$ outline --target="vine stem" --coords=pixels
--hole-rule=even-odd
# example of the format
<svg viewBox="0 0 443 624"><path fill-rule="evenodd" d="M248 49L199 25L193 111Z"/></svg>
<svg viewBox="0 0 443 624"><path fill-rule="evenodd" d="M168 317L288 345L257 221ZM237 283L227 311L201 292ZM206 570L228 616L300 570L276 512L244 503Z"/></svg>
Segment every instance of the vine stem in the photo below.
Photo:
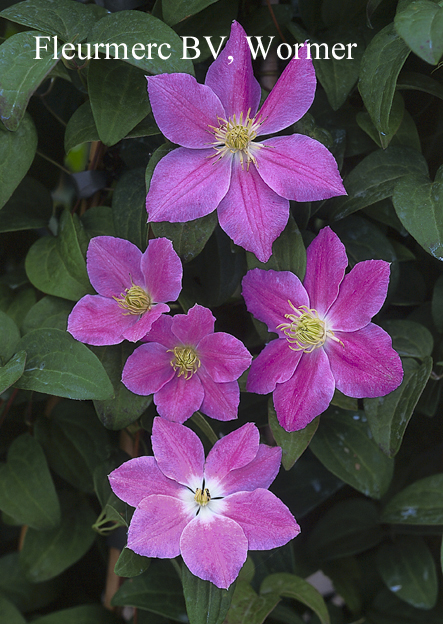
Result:
<svg viewBox="0 0 443 624"><path fill-rule="evenodd" d="M199 428L206 436L213 446L218 440L218 437L201 412L196 411L191 418L191 419Z"/></svg>

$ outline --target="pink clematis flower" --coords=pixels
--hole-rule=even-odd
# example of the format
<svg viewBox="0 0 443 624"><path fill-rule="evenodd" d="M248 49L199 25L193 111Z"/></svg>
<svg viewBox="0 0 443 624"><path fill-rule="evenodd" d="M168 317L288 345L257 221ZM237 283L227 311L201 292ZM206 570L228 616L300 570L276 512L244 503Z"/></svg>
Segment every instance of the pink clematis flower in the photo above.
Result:
<svg viewBox="0 0 443 624"><path fill-rule="evenodd" d="M308 247L306 276L303 283L291 272L254 269L248 272L243 281L243 294L248 310L257 318L267 324L269 331L277 333L279 337L269 343L253 362L248 377L247 390L261 394L273 393L274 405L279 422L288 432L302 429L327 408L336 388L346 395L356 398L385 396L399 386L403 376L401 361L397 353L393 350L390 335L370 321L385 302L389 280L389 263L381 260L370 260L359 263L345 276L348 262L344 245L330 227L325 227Z"/></svg>
<svg viewBox="0 0 443 624"><path fill-rule="evenodd" d="M169 420L182 423L199 409L210 417L220 420L230 420L236 418L240 395L237 379L249 367L252 358L242 342L225 332L214 332L215 319L210 310L196 304L186 315L162 316L153 326L146 338L147 343L138 347L128 359L123 370L122 379L127 388L136 394L143 395L153 394L158 413Z"/></svg>
<svg viewBox="0 0 443 624"><path fill-rule="evenodd" d="M91 239L87 253L87 269L90 280L98 295L85 295L74 307L68 319L68 330L78 341L97 346L119 344L125 339L134 342L143 338L150 329L152 324L165 312L169 312L169 306L164 302L176 300L181 290L182 264L170 241L165 238L158 238L150 241L144 254L129 241L109 236L101 236Z"/></svg>
<svg viewBox="0 0 443 624"><path fill-rule="evenodd" d="M128 532L128 548L141 555L149 557L173 558L181 554L186 565L194 575L210 581L220 588L228 588L235 579L246 559L248 550L266 550L284 545L300 532L300 528L287 507L267 489L278 474L281 458L281 448L259 444L259 431L252 423L248 423L218 441L205 459L203 446L195 433L185 426L156 417L153 424L152 443L154 457L141 457L127 461L108 476L114 494L130 505L136 507Z"/></svg>
<svg viewBox="0 0 443 624"><path fill-rule="evenodd" d="M254 253L260 261L267 261L272 253L272 244L285 227L289 216L289 200L310 201L346 194L333 156L322 144L304 135L281 136L257 142L257 137L278 132L299 120L308 110L314 99L316 80L312 61L306 58L306 48L300 48L299 59L292 59L258 113L261 92L259 84L253 75L250 53L244 30L237 22L233 22L230 38L221 54L208 70L204 86L187 74L165 74L148 77L148 91L154 117L163 134L171 141L181 146L164 157L157 166L152 177L146 204L150 221L186 222L208 214L217 208L220 226L235 243Z"/></svg>

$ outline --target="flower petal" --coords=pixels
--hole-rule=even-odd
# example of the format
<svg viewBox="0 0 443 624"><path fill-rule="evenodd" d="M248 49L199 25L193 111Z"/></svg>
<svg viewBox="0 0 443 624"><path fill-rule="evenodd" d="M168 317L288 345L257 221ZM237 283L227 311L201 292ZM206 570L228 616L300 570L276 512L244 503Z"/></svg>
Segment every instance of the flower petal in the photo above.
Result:
<svg viewBox="0 0 443 624"><path fill-rule="evenodd" d="M257 116L258 120L263 120L259 135L275 133L298 121L309 109L314 99L316 87L316 78L312 60L307 58L307 47L299 48L299 59L293 58L287 66L265 101Z"/></svg>
<svg viewBox="0 0 443 624"><path fill-rule="evenodd" d="M214 149L202 150L192 150L185 148L178 148L169 153L159 161L154 171L146 201L146 206L149 221L154 222L168 221L173 222L185 222L207 215L215 209L227 192L230 184L231 159L225 157L218 161L211 157L216 156Z"/></svg>
<svg viewBox="0 0 443 624"><path fill-rule="evenodd" d="M368 324L374 315L378 313L386 298L389 283L390 267L389 263L382 260L368 260L356 264L350 272L346 275L341 283L339 293L337 298L328 311L326 318L328 326L333 330L351 332L361 329Z"/></svg>
<svg viewBox="0 0 443 624"><path fill-rule="evenodd" d="M212 140L211 127L218 127L218 118L225 118L225 112L217 95L207 86L198 83L194 77L188 74L174 73L176 74L164 74L147 77L149 98L151 104L154 117L162 133L172 142L188 148L205 149Z"/></svg>
<svg viewBox="0 0 443 624"><path fill-rule="evenodd" d="M273 399L277 417L281 426L287 431L296 431L304 428L318 415L326 410L334 394L335 384L327 356L322 348L317 348L311 353L304 353L291 379L284 383L278 384L273 395Z"/></svg>
<svg viewBox="0 0 443 624"><path fill-rule="evenodd" d="M282 546L298 535L300 528L287 506L273 494L265 489L257 489L251 492L238 492L224 499L223 515L230 518L240 525L248 540L248 549L253 550L267 550Z"/></svg>
<svg viewBox="0 0 443 624"><path fill-rule="evenodd" d="M128 547L136 553L143 556L165 558L174 558L180 554L180 539L184 528L190 522L192 515L186 505L176 498L160 495L152 495L142 500L133 515L128 532Z"/></svg>
<svg viewBox="0 0 443 624"><path fill-rule="evenodd" d="M192 414L200 408L204 397L204 390L197 374L187 379L183 375L179 377L176 375L154 395L154 402L157 408L159 415L170 421L178 423L182 423L193 415Z"/></svg>
<svg viewBox="0 0 443 624"><path fill-rule="evenodd" d="M181 554L186 565L195 576L214 583L217 587L227 589L237 577L241 568L247 557L248 541L241 527L231 519L220 515L210 514L204 514L204 521L201 517L203 513L198 515L184 529L180 540Z"/></svg>
<svg viewBox="0 0 443 624"><path fill-rule="evenodd" d="M160 303L155 305L148 311L139 317L134 317L138 319L136 323L125 330L122 335L125 339L135 343L145 337L150 330L153 323L164 313L169 311L169 305L162 303Z"/></svg>
<svg viewBox="0 0 443 624"><path fill-rule="evenodd" d="M247 391L262 394L267 394L274 391L277 383L283 383L289 380L292 376L297 366L303 352L290 349L287 339L276 339L267 344L257 358L253 360L248 376L247 383Z"/></svg>
<svg viewBox="0 0 443 624"><path fill-rule="evenodd" d="M87 270L92 285L99 294L108 297L119 296L134 283L141 286L144 282L140 267L142 252L129 241L109 236L100 236L91 239L87 252Z"/></svg>
<svg viewBox="0 0 443 624"><path fill-rule="evenodd" d="M243 467L248 464L256 457L259 447L259 442L260 436L257 427L252 423L246 423L246 424L217 441L209 453L205 465L205 478L221 481L229 472Z"/></svg>
<svg viewBox="0 0 443 624"><path fill-rule="evenodd" d="M334 196L346 194L335 159L325 146L310 137L295 134L290 136L284 136L268 139L262 142L263 147L255 152L258 173L267 185L280 196L284 198L301 202L326 199Z"/></svg>
<svg viewBox="0 0 443 624"><path fill-rule="evenodd" d="M150 241L146 250L141 259L141 268L145 280L144 285L153 302L157 303L161 302L176 301L180 293L182 286L182 276L183 272L181 260L175 251L170 240L163 238L159 238Z"/></svg>
<svg viewBox="0 0 443 624"><path fill-rule="evenodd" d="M252 358L249 352L240 340L229 334L222 332L217 332L204 336L198 344L198 352L205 369L216 383L227 382L237 380L240 376L251 364Z"/></svg>
<svg viewBox="0 0 443 624"><path fill-rule="evenodd" d="M119 344L124 340L123 332L137 322L138 317L134 315L125 315L115 300L99 295L85 295L74 307L68 318L68 323L67 330L75 339L90 345L101 346Z"/></svg>
<svg viewBox="0 0 443 624"><path fill-rule="evenodd" d="M274 480L278 473L280 468L282 452L280 447L270 447L260 443L256 457L248 464L241 468L230 471L220 483L219 481L218 488L223 495L227 496L235 492L242 491L251 491L257 488L268 488Z"/></svg>
<svg viewBox="0 0 443 624"><path fill-rule="evenodd" d="M143 499L154 494L160 494L175 497L179 496L184 488L176 482L165 477L158 467L154 457L150 456L144 456L129 460L110 473L108 477L111 487L115 495L122 500L132 506L136 507L140 502Z"/></svg>
<svg viewBox="0 0 443 624"><path fill-rule="evenodd" d="M331 340L326 341L324 348L329 358L330 364L337 388L346 395L356 398L383 396L391 392L399 386L403 377L403 372L400 358L392 346L391 337L382 329L376 325L369 323L366 327L354 332L335 332L335 337L342 341L343 345Z"/></svg>
<svg viewBox="0 0 443 624"><path fill-rule="evenodd" d="M172 316L161 315L153 324L149 333L144 339L145 342L156 342L162 345L168 349L173 349L177 342L177 338L172 332Z"/></svg>
<svg viewBox="0 0 443 624"><path fill-rule="evenodd" d="M175 373L170 363L171 359L164 346L157 343L148 343L137 347L127 360L122 373L122 381L127 388L133 393L141 395L149 395L157 392L167 383L171 380Z"/></svg>
<svg viewBox="0 0 443 624"><path fill-rule="evenodd" d="M317 310L320 318L324 318L329 308L337 298L348 262L345 247L338 237L329 227L324 227L309 246L307 250L307 265L305 278L303 284L307 291L310 299L309 307Z"/></svg>
<svg viewBox="0 0 443 624"><path fill-rule="evenodd" d="M163 418L155 417L153 423L151 442L155 458L160 469L165 476L195 490L196 487L201 487L203 477L205 458L203 445L197 435L189 428L177 423L171 422Z"/></svg>
<svg viewBox="0 0 443 624"><path fill-rule="evenodd" d="M288 303L289 299L296 308L302 305L309 305L309 299L305 289L297 276L290 272L258 269L254 269L247 272L242 282L242 293L248 310L253 316L266 324L270 332L277 332L277 326L286 321L285 316L293 311Z"/></svg>
<svg viewBox="0 0 443 624"><path fill-rule="evenodd" d="M206 77L205 84L213 90L219 97L225 109L227 117L238 116L242 112L246 115L247 111L251 108L250 117L254 117L260 102L261 92L260 86L253 74L251 56L245 32L238 22L232 22L230 37L224 49L215 61L209 67Z"/></svg>
<svg viewBox="0 0 443 624"><path fill-rule="evenodd" d="M261 178L253 164L249 165L249 170L242 168L237 154L233 159L231 186L218 207L218 215L220 226L235 243L254 253L261 262L266 262L272 254L272 244L283 230L288 220L289 214L289 202L275 193Z"/></svg>
<svg viewBox="0 0 443 624"><path fill-rule="evenodd" d="M198 371L197 374L201 381L204 389L204 397L200 408L203 413L210 417L218 420L227 421L237 418L238 407L240 399L240 394L238 382L236 381L221 383L214 382L212 378L207 372L203 364Z"/></svg>
<svg viewBox="0 0 443 624"><path fill-rule="evenodd" d="M190 308L187 314L181 314L173 316L172 331L179 341L183 344L190 346L197 346L200 340L205 336L214 332L214 328L215 318L209 309L197 304Z"/></svg>

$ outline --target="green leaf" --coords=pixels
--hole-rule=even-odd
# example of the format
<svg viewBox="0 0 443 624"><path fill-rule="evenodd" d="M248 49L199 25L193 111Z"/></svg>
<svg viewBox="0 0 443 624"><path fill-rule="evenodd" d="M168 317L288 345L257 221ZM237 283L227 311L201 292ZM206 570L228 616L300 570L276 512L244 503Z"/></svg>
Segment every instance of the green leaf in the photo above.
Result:
<svg viewBox="0 0 443 624"><path fill-rule="evenodd" d="M432 298L432 318L437 329L441 334L443 331L443 275L440 275L437 279L435 283Z"/></svg>
<svg viewBox="0 0 443 624"><path fill-rule="evenodd" d="M295 463L307 448L318 427L319 421L319 417L316 418L303 429L299 431L288 432L279 424L271 397L268 403L268 411L269 425L277 445L281 447L282 451L282 464L285 470L289 470Z"/></svg>
<svg viewBox="0 0 443 624"><path fill-rule="evenodd" d="M11 602L4 596L0 592L0 615L4 621L10 624L26 624L26 620L12 602Z"/></svg>
<svg viewBox="0 0 443 624"><path fill-rule="evenodd" d="M31 117L26 115L16 132L8 132L0 123L0 209L4 206L20 182L26 174L33 161L37 145L37 133Z"/></svg>
<svg viewBox="0 0 443 624"><path fill-rule="evenodd" d="M331 580L335 590L343 599L354 616L360 613L362 605L362 591L361 587L362 579L362 569L356 557L346 557L334 560L322 564L322 570Z"/></svg>
<svg viewBox="0 0 443 624"><path fill-rule="evenodd" d="M81 42L86 38L94 22L100 17L106 15L106 11L100 7L75 3L70 0L57 0L55 4L53 0L29 0L17 3L3 11L0 15L6 19L40 31L44 31L65 41ZM42 44L48 41L43 39Z"/></svg>
<svg viewBox="0 0 443 624"><path fill-rule="evenodd" d="M334 219L341 219L352 213L393 195L396 184L400 181L405 181L418 176L427 176L427 163L424 157L414 149L402 146L391 146L385 150L377 150L362 160L343 180L349 196L335 201L334 209L332 215Z"/></svg>
<svg viewBox="0 0 443 624"><path fill-rule="evenodd" d="M105 145L112 146L123 138L143 119L148 115L151 109L147 94L147 86L144 72L139 69L121 61L112 59L93 59L89 65L88 80L90 100L93 115L100 139Z"/></svg>
<svg viewBox="0 0 443 624"><path fill-rule="evenodd" d="M400 448L405 430L432 371L432 357L427 357L420 366L415 360L409 358L403 362L404 377L400 386L387 396L374 398L364 399L364 407L374 439L386 455L392 457L396 455Z"/></svg>
<svg viewBox="0 0 443 624"><path fill-rule="evenodd" d="M172 223L166 222L150 223L151 227L156 237L165 237L172 241L175 250L184 263L188 262L198 255L203 249L213 232L217 224L217 215L215 210L213 212L203 217L184 223Z"/></svg>
<svg viewBox="0 0 443 624"><path fill-rule="evenodd" d="M139 575L146 571L150 563L150 559L146 557L137 554L125 546L122 551L115 565L114 571L117 575L122 577L131 578Z"/></svg>
<svg viewBox="0 0 443 624"><path fill-rule="evenodd" d="M104 400L114 395L112 385L102 365L96 356L83 344L74 340L68 333L57 329L49 329L43 328L34 330L26 334L17 345L17 350L24 350L27 354L27 361L24 373L15 386L20 388L78 400L93 399Z"/></svg>
<svg viewBox="0 0 443 624"><path fill-rule="evenodd" d="M39 530L47 529L56 527L60 521L60 510L56 492L46 461L45 456L37 440L26 433L19 436L15 439L9 448L7 462L0 467L0 508L18 522Z"/></svg>
<svg viewBox="0 0 443 624"><path fill-rule="evenodd" d="M60 220L58 237L49 236L41 238L32 245L26 257L25 266L28 277L32 284L44 293L76 301L86 294L94 293L89 281L84 255L81 248L81 241L77 228L80 224L76 215L72 216L65 208Z"/></svg>
<svg viewBox="0 0 443 624"><path fill-rule="evenodd" d="M166 23L171 26L183 20L188 17L201 11L208 6L218 1L216 0L189 0L185 3L179 2L176 0L163 0L162 3L163 18Z"/></svg>
<svg viewBox="0 0 443 624"><path fill-rule="evenodd" d="M5 594L12 603L22 611L35 611L44 607L53 601L56 595L54 584L51 582L47 582L39 584L32 584L27 580L19 563L19 552L12 552L0 558L0 592Z"/></svg>
<svg viewBox="0 0 443 624"><path fill-rule="evenodd" d="M134 345L127 342L116 345L94 348L94 352L104 368L110 379L115 391L114 397L103 401L99 400L94 401L94 405L98 416L101 422L106 428L114 430L119 430L123 429L138 419L152 402L152 395L146 396L137 395L129 391L121 381L123 367L129 356L134 351Z"/></svg>
<svg viewBox="0 0 443 624"><path fill-rule="evenodd" d="M336 559L360 553L378 544L383 538L383 532L380 527L378 510L373 502L362 498L354 498L337 503L324 514L317 523L309 536L308 547L313 556L320 562Z"/></svg>
<svg viewBox="0 0 443 624"><path fill-rule="evenodd" d="M443 474L436 474L429 477L416 481L394 496L387 504L382 514L381 521L389 523L424 525L443 525Z"/></svg>
<svg viewBox="0 0 443 624"><path fill-rule="evenodd" d="M228 589L220 589L212 583L201 579L193 575L184 564L182 567L182 577L183 591L185 599L187 612L190 624L223 624L231 603L233 596L236 583L232 583Z"/></svg>
<svg viewBox="0 0 443 624"><path fill-rule="evenodd" d="M60 525L55 529L40 531L31 528L26 532L23 547L20 553L20 563L28 579L32 582L41 582L54 578L76 562L87 552L94 542L96 535L91 527L95 519L95 514L84 499L78 495L67 495L61 498L62 508L62 516Z"/></svg>
<svg viewBox="0 0 443 624"><path fill-rule="evenodd" d="M265 578L261 585L260 594L264 596L268 594L276 594L280 596L294 599L304 604L314 611L320 620L321 624L329 624L330 620L328 612L324 601L320 593L309 583L303 579L294 575L286 573L276 573Z"/></svg>
<svg viewBox="0 0 443 624"><path fill-rule="evenodd" d="M378 570L384 582L390 591L406 602L419 609L430 609L435 606L438 594L438 583L435 563L431 552L422 538L407 536L398 536L394 543L382 545L377 554L377 564Z"/></svg>
<svg viewBox="0 0 443 624"><path fill-rule="evenodd" d="M403 10L396 14L394 22L396 31L403 39L412 51L425 61L436 66L443 54L443 8L434 2L427 0L417 0L412 2Z"/></svg>
<svg viewBox="0 0 443 624"><path fill-rule="evenodd" d="M87 236L90 239L97 236L115 236L115 232L112 209L108 206L95 206L90 208L82 215L81 220Z"/></svg>
<svg viewBox="0 0 443 624"><path fill-rule="evenodd" d="M410 52L408 47L395 31L394 24L390 24L374 36L363 56L361 63L359 89L365 105L377 130L383 134L389 133L389 119L398 75Z"/></svg>
<svg viewBox="0 0 443 624"><path fill-rule="evenodd" d="M439 98L443 100L443 85L432 77L425 74L414 72L402 72L401 76L399 76L397 83L397 89L408 90L416 90L424 92Z"/></svg>
<svg viewBox="0 0 443 624"><path fill-rule="evenodd" d="M0 368L0 394L1 394L18 380L23 373L26 361L26 351L20 351L11 358L6 365Z"/></svg>
<svg viewBox="0 0 443 624"><path fill-rule="evenodd" d="M441 166L436 174L434 183L432 183L426 174L413 174L398 181L393 196L393 203L398 216L403 225L406 229L428 253L443 261L443 166Z"/></svg>
<svg viewBox="0 0 443 624"><path fill-rule="evenodd" d="M280 600L278 594L274 593L259 595L254 591L250 584L244 581L237 581L231 605L225 621L226 624L262 624L271 611L273 610Z"/></svg>
<svg viewBox="0 0 443 624"><path fill-rule="evenodd" d="M33 624L119 624L120 620L112 613L103 606L96 604L85 604L65 609L48 614L33 620Z"/></svg>
<svg viewBox="0 0 443 624"><path fill-rule="evenodd" d="M125 172L119 180L115 188L112 200L112 207L115 231L116 236L128 240L144 251L147 245L147 236L148 228L147 224L146 201L146 193L144 173L143 169L138 168Z"/></svg>
<svg viewBox="0 0 443 624"><path fill-rule="evenodd" d="M52 199L48 190L38 181L27 176L19 185L3 208L1 213L0 232L9 232L35 228L46 227L52 214Z"/></svg>
<svg viewBox="0 0 443 624"><path fill-rule="evenodd" d="M89 100L78 108L70 118L66 127L65 134L64 145L66 153L82 144L99 140L99 135L92 111L91 104Z"/></svg>
<svg viewBox="0 0 443 624"><path fill-rule="evenodd" d="M0 363L2 364L8 361L16 351L15 348L20 339L20 332L16 324L9 315L0 311Z"/></svg>
<svg viewBox="0 0 443 624"><path fill-rule="evenodd" d="M35 329L46 328L53 328L62 330L66 330L68 316L72 309L72 303L60 298L49 296L45 296L32 306L26 315L22 325L22 332L25 334Z"/></svg>
<svg viewBox="0 0 443 624"><path fill-rule="evenodd" d="M183 53L183 43L179 36L168 26L158 19L147 13L127 10L114 13L100 20L94 27L87 41L91 43L124 45L118 48L109 46L109 55L116 56L116 49L119 58L123 58L123 51L126 45L127 57L126 62L147 71L152 74L163 73L173 73L177 72L194 74L192 61L182 59ZM135 49L136 56L143 57L140 61L133 54L133 46L146 41L153 45L151 56L148 49L142 50L139 47ZM162 55L169 58L162 59L158 54L160 44L167 44L161 49Z"/></svg>
<svg viewBox="0 0 443 624"><path fill-rule="evenodd" d="M350 412L334 407L329 409L322 415L320 425L315 436L311 441L310 448L325 467L338 477L367 496L378 499L387 491L392 477L394 462L383 453L372 438L366 416L361 412Z"/></svg>
<svg viewBox="0 0 443 624"><path fill-rule="evenodd" d="M36 292L34 288L25 288L20 290L15 294L14 298L8 307L6 312L14 321L20 329L26 315L36 302Z"/></svg>
<svg viewBox="0 0 443 624"><path fill-rule="evenodd" d="M186 612L181 583L178 575L169 561L160 559L152 561L147 571L141 575L126 581L116 593L112 599L112 606L124 606L128 605L155 613L179 622L185 621Z"/></svg>
<svg viewBox="0 0 443 624"><path fill-rule="evenodd" d="M401 95L396 91L393 101L389 117L389 123L388 131L383 134L377 131L370 117L369 113L361 112L357 113L356 119L359 125L378 145L384 149L386 149L399 129L403 120L405 111L404 101Z"/></svg>

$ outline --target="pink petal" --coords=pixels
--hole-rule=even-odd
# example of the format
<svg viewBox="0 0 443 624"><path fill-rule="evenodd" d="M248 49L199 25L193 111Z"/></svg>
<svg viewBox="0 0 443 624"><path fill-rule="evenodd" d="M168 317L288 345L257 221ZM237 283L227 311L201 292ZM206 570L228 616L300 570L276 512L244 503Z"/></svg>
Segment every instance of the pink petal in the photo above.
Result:
<svg viewBox="0 0 443 624"><path fill-rule="evenodd" d="M165 303L169 301L175 301L179 296L182 286L182 276L183 272L181 260L173 248L171 241L165 238L159 238L150 241L146 250L141 259L141 269L144 275L145 280L144 285L153 302L160 302Z"/></svg>
<svg viewBox="0 0 443 624"><path fill-rule="evenodd" d="M241 341L229 334L222 332L217 332L204 336L198 345L199 356L208 373L215 382L227 382L237 380L244 371L251 365L252 357Z"/></svg>
<svg viewBox="0 0 443 624"><path fill-rule="evenodd" d="M296 431L304 428L318 415L325 411L333 397L335 386L328 360L323 348L317 348L311 353L304 353L291 379L284 383L278 384L273 395L274 405L279 422L286 431Z"/></svg>
<svg viewBox="0 0 443 624"><path fill-rule="evenodd" d="M374 315L378 313L386 298L389 283L390 267L389 263L382 260L368 260L356 264L350 272L346 275L341 283L339 293L337 298L328 311L326 319L330 329L339 331L351 332L362 328L368 324Z"/></svg>
<svg viewBox="0 0 443 624"><path fill-rule="evenodd" d="M245 300L248 311L256 318L266 323L270 332L276 332L278 325L287 322L285 315L293 311L288 303L289 299L295 307L309 304L308 296L298 277L287 271L281 271L254 269L247 273L242 282L242 294Z"/></svg>
<svg viewBox="0 0 443 624"><path fill-rule="evenodd" d="M241 568L247 558L248 541L241 527L231 519L220 515L206 514L203 521L200 514L184 528L180 541L181 553L186 565L195 576L214 583L217 587L227 589L237 577Z"/></svg>
<svg viewBox="0 0 443 624"><path fill-rule="evenodd" d="M230 518L240 525L248 540L248 549L253 550L267 550L282 546L298 535L300 528L287 506L273 494L265 489L257 489L251 492L238 492L224 499L223 515Z"/></svg>
<svg viewBox="0 0 443 624"><path fill-rule="evenodd" d="M152 177L146 201L146 208L148 213L149 221L154 222L168 221L173 222L184 222L196 219L213 212L227 192L230 184L231 159L227 158L216 160L216 153L213 149L203 150L192 150L185 148L178 148L169 153L157 164Z"/></svg>
<svg viewBox="0 0 443 624"><path fill-rule="evenodd" d="M239 159L236 156L233 160L231 185L228 191L218 206L218 215L220 226L236 244L254 253L261 262L266 262L272 254L272 244L283 230L288 220L289 214L289 202L275 193L261 178L253 164L249 165L249 170L242 169Z"/></svg>
<svg viewBox="0 0 443 624"><path fill-rule="evenodd" d="M200 487L202 482L205 458L203 446L198 437L191 429L180 424L171 422L163 418L155 417L153 424L151 441L155 458L160 469L165 476L193 489Z"/></svg>
<svg viewBox="0 0 443 624"><path fill-rule="evenodd" d="M160 304L153 305L151 309L139 317L134 316L138 319L136 323L123 332L123 338L132 342L136 342L142 339L150 330L153 323L164 313L169 311L169 306L163 303L158 303Z"/></svg>
<svg viewBox="0 0 443 624"><path fill-rule="evenodd" d="M238 491L251 491L257 488L268 488L274 480L278 473L280 468L282 452L281 447L270 447L260 443L256 457L249 463L243 467L228 473L225 477L218 485L218 489L226 496Z"/></svg>
<svg viewBox="0 0 443 624"><path fill-rule="evenodd" d="M346 194L335 159L329 151L319 142L306 136L294 134L290 136L284 136L268 139L262 142L263 147L255 152L258 173L267 185L280 196L284 198L301 202L319 200Z"/></svg>
<svg viewBox="0 0 443 624"><path fill-rule="evenodd" d="M345 248L338 237L329 227L324 227L309 246L307 250L307 265L305 278L303 284L307 291L310 299L309 307L317 310L320 318L324 317L332 304L337 298L339 290L348 262Z"/></svg>
<svg viewBox="0 0 443 624"><path fill-rule="evenodd" d="M157 343L148 343L140 346L129 356L123 369L122 376L122 382L130 391L140 395L148 395L158 392L175 374L170 362L171 358L165 347Z"/></svg>
<svg viewBox="0 0 443 624"><path fill-rule="evenodd" d="M277 383L283 383L289 380L292 376L297 366L303 352L290 349L288 341L284 338L271 341L253 361L248 375L247 384L247 391L262 394L267 394L274 391Z"/></svg>
<svg viewBox="0 0 443 624"><path fill-rule="evenodd" d="M177 342L177 338L172 332L172 316L161 315L153 324L149 333L145 338L144 341L149 342L156 342L162 345L168 349L173 349Z"/></svg>
<svg viewBox="0 0 443 624"><path fill-rule="evenodd" d="M383 329L371 323L356 332L335 332L335 336L344 344L342 345L332 340L327 340L324 347L329 359L332 372L337 388L346 395L356 398L383 396L391 392L399 386L403 377L403 372L400 358L393 348L390 336Z"/></svg>
<svg viewBox="0 0 443 624"><path fill-rule="evenodd" d="M238 116L242 112L246 115L247 111L251 108L250 117L254 117L260 102L261 90L258 82L254 77L252 67L251 56L245 32L238 22L232 22L230 37L224 49L218 57L209 68L206 77L205 84L213 90L219 97L225 109L227 117Z"/></svg>
<svg viewBox="0 0 443 624"><path fill-rule="evenodd" d="M211 127L219 127L218 118L225 118L225 112L217 95L207 86L197 83L196 79L188 74L164 74L147 77L149 98L156 122L163 134L173 143L189 148L205 149L212 142Z"/></svg>
<svg viewBox="0 0 443 624"><path fill-rule="evenodd" d="M182 423L193 415L201 406L204 395L204 390L197 374L186 380L182 374L179 378L177 374L154 395L154 402L157 408L159 415L170 421L178 423Z"/></svg>
<svg viewBox="0 0 443 624"><path fill-rule="evenodd" d="M138 317L134 315L126 315L115 300L99 295L85 295L74 307L68 319L68 324L67 329L75 339L85 343L97 346L101 346L119 344L124 340L123 333L138 321Z"/></svg>
<svg viewBox="0 0 443 624"><path fill-rule="evenodd" d="M275 133L298 121L309 109L314 99L316 87L315 71L311 60L307 58L307 47L299 48L299 59L293 58L283 72L267 98L257 116L258 120L264 120L260 129L260 135Z"/></svg>
<svg viewBox="0 0 443 624"><path fill-rule="evenodd" d="M259 447L259 440L260 436L257 427L252 423L246 423L246 424L217 441L209 453L205 465L205 477L220 481L229 473L233 470L241 468L248 464L256 457Z"/></svg>
<svg viewBox="0 0 443 624"><path fill-rule="evenodd" d="M141 286L144 282L140 267L142 253L137 247L127 240L106 236L100 236L91 239L87 252L87 270L92 285L99 294L107 297L120 296L126 289L131 287L132 283Z"/></svg>
<svg viewBox="0 0 443 624"><path fill-rule="evenodd" d="M142 500L133 515L128 532L128 548L140 555L149 557L174 558L180 554L180 540L183 530L190 521L193 515L183 502L174 497L159 495L152 495Z"/></svg>
<svg viewBox="0 0 443 624"><path fill-rule="evenodd" d="M176 482L164 476L158 467L154 457L143 456L129 460L113 471L108 476L111 487L115 495L122 500L132 506L136 507L143 498L156 494L160 494L174 497L178 497L184 488Z"/></svg>
<svg viewBox="0 0 443 624"><path fill-rule="evenodd" d="M196 304L185 314L181 314L173 316L172 331L181 343L191 346L196 346L203 337L214 332L214 327L215 319L210 310L202 306Z"/></svg>
<svg viewBox="0 0 443 624"><path fill-rule="evenodd" d="M210 417L218 420L227 421L237 418L238 407L240 399L240 393L237 381L218 383L214 382L212 378L207 372L202 364L197 374L202 383L204 391L204 397L200 409L205 414Z"/></svg>

